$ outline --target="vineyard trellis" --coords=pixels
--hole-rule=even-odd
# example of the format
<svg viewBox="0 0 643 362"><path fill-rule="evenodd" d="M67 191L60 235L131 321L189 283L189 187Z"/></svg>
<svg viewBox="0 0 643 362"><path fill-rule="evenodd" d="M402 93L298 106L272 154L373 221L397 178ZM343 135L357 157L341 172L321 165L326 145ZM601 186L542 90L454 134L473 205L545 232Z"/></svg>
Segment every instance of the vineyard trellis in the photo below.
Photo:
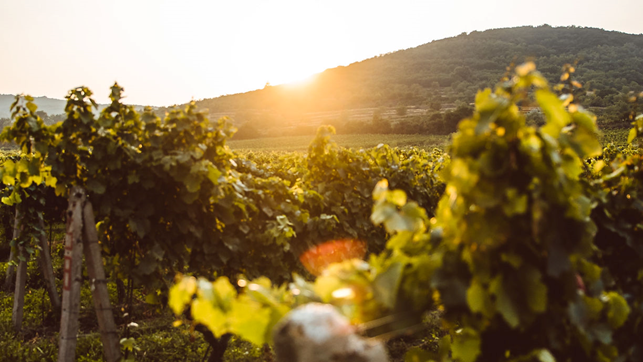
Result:
<svg viewBox="0 0 643 362"><path fill-rule="evenodd" d="M515 75L505 77L495 91L483 90L477 96L474 117L461 121L449 152L452 159L442 173L447 187L432 218L401 190L391 190L385 179L375 187L372 221L385 226L390 236L385 251L365 261L351 260L331 266L313 282L295 278L295 282L277 287L262 279L242 282L246 287L238 294L229 292L232 283L225 277L211 282L189 276L180 277L170 293L170 305L179 316L188 304L194 321L208 326L215 334L231 332L257 344L270 341L270 333L256 335L258 327L267 332L290 309L314 300L333 304L354 322L362 323L388 316L398 320L398 327L411 324L401 316L413 314L412 322L433 308L441 309L448 334L440 340L437 353L415 349L407 357L416 361L560 361L641 361L643 258L640 232L642 228L640 158L637 148L604 153L597 138L596 117L573 102L579 83L573 80L574 66L566 65L555 95L531 62L517 67ZM541 129L527 125L516 104L530 102L531 93L548 120ZM253 307L253 330L246 329L234 312L236 304ZM634 116L629 142L643 134L643 115Z"/></svg>
<svg viewBox="0 0 643 362"><path fill-rule="evenodd" d="M149 109L141 113L121 103L122 87L112 87L112 104L97 115L90 90L80 87L69 92L65 121L52 127L43 124L30 97L18 98L13 108L14 123L0 137L20 144L23 154L0 167L4 187L3 202L21 211L12 250L19 253L19 265L39 248L45 253L42 207L54 203L74 187L82 187L96 208L97 224L89 214L84 216L84 240L99 240L104 258L85 253L89 265L103 260L112 279L131 275L130 293L134 284L142 285L153 299L167 292L174 272L221 276L213 283L186 277L173 287L168 304L180 315L190 303L191 317L211 331L217 348L231 332L259 345L271 340L270 330L291 308L312 301L334 304L356 324L387 316L398 316L398 328L410 327L428 310L441 307L450 333L439 342L443 349L436 354L415 350L410 353L421 360L573 359L578 355L593 360L625 359L633 362L640 353L641 288L640 212L640 160L636 147L601 150L594 117L574 103L573 66L565 67L566 77L556 96L531 64L525 64L495 90L479 93L473 118L461 122L448 155L439 151L397 150L384 146L362 151L338 148L331 140L333 128L321 127L306 156L234 155L224 144L234 130L223 120L211 122L190 103L185 109L170 111L163 120ZM290 272L307 273L298 265L297 254L319 242L342 236L367 240L371 255L367 262L353 260L334 265L312 283ZM543 128L529 127L515 104L535 101L548 117ZM97 291L107 277L87 269ZM96 312L106 311L105 291L94 299ZM643 133L643 118L638 116L630 142ZM239 293L233 281L242 273L246 287ZM105 354L113 353L119 349L112 338ZM100 327L108 337L115 335L113 327ZM97 251L99 244L91 242L82 248ZM274 168L261 168L267 157ZM70 288L80 279L68 278Z"/></svg>
<svg viewBox="0 0 643 362"><path fill-rule="evenodd" d="M104 349L105 358L106 362L117 362L120 358L119 340L107 289L107 280L105 274L96 231L92 205L86 199L86 191L79 187L75 187L70 191L65 244L62 309L59 350L59 361L76 361L76 343L79 327L80 294L82 279L82 263L84 254L94 302L94 307L97 317Z"/></svg>
<svg viewBox="0 0 643 362"><path fill-rule="evenodd" d="M97 235L101 242L107 270L115 280L128 278L128 292L135 284L144 286L152 302L165 292L175 271L212 272L232 276L242 272L249 276L258 276L269 270L276 281L289 280L291 270L298 270L297 253L315 243L333 237L357 236L371 239L371 250L383 248L385 231L369 222L370 190L381 177L388 177L418 197L428 209L434 209L441 191L437 175L443 162L441 154L417 150L394 150L386 146L363 152L340 149L330 139L332 128L321 129L314 142L317 151L307 157L292 157L287 161L289 177L262 174L254 161L236 158L224 144L234 130L223 119L213 123L191 105L171 112L162 120L150 110L140 113L120 102L122 89L116 85L112 89L112 104L96 116L90 90L83 88L74 89L69 94L65 122L47 127L35 112L36 108L31 97L17 98L13 108L14 124L3 131L2 140L17 142L22 148L22 158L15 164L6 162L1 170L5 187L5 204L25 205L25 195L39 195L40 209L56 203L73 187L80 186L87 190L87 196L97 208ZM44 231L39 222L28 222L28 226L40 234ZM26 239L23 244L35 251L32 241ZM426 189L425 182L431 183L436 188Z"/></svg>

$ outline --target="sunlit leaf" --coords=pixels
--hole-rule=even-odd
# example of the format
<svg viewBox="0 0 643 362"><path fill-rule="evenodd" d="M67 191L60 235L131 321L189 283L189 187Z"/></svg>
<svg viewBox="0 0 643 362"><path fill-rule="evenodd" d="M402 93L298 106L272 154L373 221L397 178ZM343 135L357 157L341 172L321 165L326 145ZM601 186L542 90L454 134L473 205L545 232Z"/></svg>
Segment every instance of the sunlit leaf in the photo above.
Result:
<svg viewBox="0 0 643 362"><path fill-rule="evenodd" d="M389 266L387 270L377 275L373 283L373 288L374 298L388 308L392 309L395 307L396 303L399 286L401 281L403 264L399 263L394 263Z"/></svg>
<svg viewBox="0 0 643 362"><path fill-rule="evenodd" d="M197 284L196 279L192 277L181 277L180 281L171 287L169 293L169 297L168 304L175 314L178 315L182 313L186 305L191 301L192 297L196 292Z"/></svg>
<svg viewBox="0 0 643 362"><path fill-rule="evenodd" d="M465 328L455 335L454 341L451 347L452 348L453 358L465 362L474 362L480 353L481 341L480 337L476 331L470 328Z"/></svg>
<svg viewBox="0 0 643 362"><path fill-rule="evenodd" d="M618 328L625 323L630 312L630 307L622 296L615 292L608 292L608 310L607 315L610 326L615 329Z"/></svg>

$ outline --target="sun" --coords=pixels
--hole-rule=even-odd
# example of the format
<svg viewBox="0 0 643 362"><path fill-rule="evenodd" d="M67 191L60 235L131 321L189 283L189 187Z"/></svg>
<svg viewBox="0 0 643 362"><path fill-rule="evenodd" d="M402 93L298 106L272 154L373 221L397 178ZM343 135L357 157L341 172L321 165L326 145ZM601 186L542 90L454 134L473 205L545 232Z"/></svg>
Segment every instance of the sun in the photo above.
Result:
<svg viewBox="0 0 643 362"><path fill-rule="evenodd" d="M290 84L297 85L302 85L307 84L314 80L318 73L312 70L305 66L299 67L282 67L269 71L268 78L269 76L268 83L271 85Z"/></svg>

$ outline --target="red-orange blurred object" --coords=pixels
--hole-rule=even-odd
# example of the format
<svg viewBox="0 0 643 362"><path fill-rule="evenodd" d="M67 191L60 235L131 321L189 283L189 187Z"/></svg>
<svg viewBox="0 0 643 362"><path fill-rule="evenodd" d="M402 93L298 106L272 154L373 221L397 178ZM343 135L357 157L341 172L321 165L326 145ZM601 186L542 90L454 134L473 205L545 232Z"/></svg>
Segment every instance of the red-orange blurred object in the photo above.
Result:
<svg viewBox="0 0 643 362"><path fill-rule="evenodd" d="M578 274L576 274L575 277L576 277L576 281L578 289L584 291L582 292L586 292L585 284L584 283L582 277Z"/></svg>
<svg viewBox="0 0 643 362"><path fill-rule="evenodd" d="M350 259L357 258L363 258L367 251L366 243L362 241L350 239L343 239L339 240L334 240L326 242L311 248L300 255L300 261L312 275L319 276L328 265Z"/></svg>

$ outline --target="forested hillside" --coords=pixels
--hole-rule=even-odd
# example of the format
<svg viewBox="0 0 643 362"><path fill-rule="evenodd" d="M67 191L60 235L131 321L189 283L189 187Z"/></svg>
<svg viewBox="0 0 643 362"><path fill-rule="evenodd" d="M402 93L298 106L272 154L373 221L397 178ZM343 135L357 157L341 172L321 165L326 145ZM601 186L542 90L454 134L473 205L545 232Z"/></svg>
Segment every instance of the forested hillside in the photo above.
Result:
<svg viewBox="0 0 643 362"><path fill-rule="evenodd" d="M305 114L333 111L345 113L358 108L403 107L417 107L426 110L456 108L456 102L472 103L477 90L495 85L511 62L522 63L526 58L535 60L545 77L552 82L557 81L563 64L577 62L577 77L586 92L580 101L599 115L610 114L605 122L615 122L627 111L626 96L631 91L640 91L643 84L643 35L634 35L591 28L567 27L553 27L544 25L537 27L525 27L491 30L460 35L369 59L346 66L325 70L308 83L273 86L268 86L260 90L198 101L198 106L218 115L229 114L238 121L265 121L268 117L273 124L286 120L285 124L294 124L311 118ZM603 112L602 107L614 107Z"/></svg>

